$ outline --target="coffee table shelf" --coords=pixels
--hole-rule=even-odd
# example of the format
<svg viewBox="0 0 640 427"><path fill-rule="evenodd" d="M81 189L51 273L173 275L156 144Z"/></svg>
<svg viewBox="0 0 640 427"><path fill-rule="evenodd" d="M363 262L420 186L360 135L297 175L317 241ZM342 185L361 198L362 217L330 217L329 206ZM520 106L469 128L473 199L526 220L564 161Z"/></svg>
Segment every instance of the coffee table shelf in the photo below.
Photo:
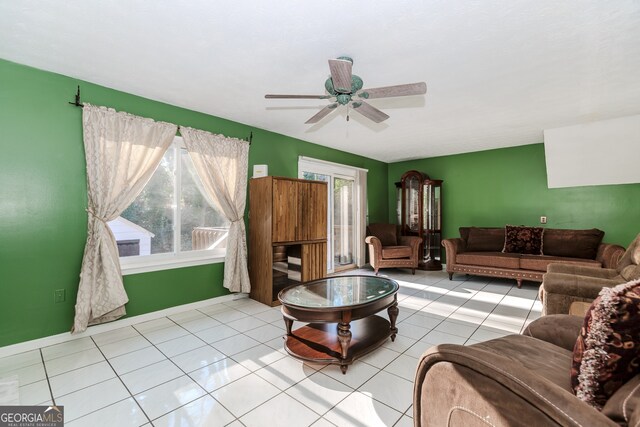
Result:
<svg viewBox="0 0 640 427"><path fill-rule="evenodd" d="M351 364L355 359L368 353L381 346L391 336L390 323L387 319L375 315L349 323L352 335L345 360L341 358L341 345L338 338L338 323L312 323L297 329L290 335L285 337L285 350L293 356L306 361L317 363L345 365Z"/></svg>
<svg viewBox="0 0 640 427"><path fill-rule="evenodd" d="M278 294L278 298L282 305L281 309L287 332L285 339L285 349L291 355L302 360L319 363L339 364L344 375L355 359L381 346L390 337L393 342L397 333L395 324L398 314L397 293L399 286L395 281L377 276L335 276L286 288ZM295 321L309 324L294 330L292 325ZM375 314L386 309L388 313L389 320Z"/></svg>

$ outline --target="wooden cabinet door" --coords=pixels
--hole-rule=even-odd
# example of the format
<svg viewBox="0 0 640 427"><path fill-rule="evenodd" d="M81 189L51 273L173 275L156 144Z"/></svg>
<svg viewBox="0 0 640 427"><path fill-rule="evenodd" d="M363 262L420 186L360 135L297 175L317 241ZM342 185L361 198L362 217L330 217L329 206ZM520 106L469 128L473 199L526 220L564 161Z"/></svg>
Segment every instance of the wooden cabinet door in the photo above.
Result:
<svg viewBox="0 0 640 427"><path fill-rule="evenodd" d="M300 182L298 217L299 231L297 238L300 240L310 240L327 239L327 184L322 182Z"/></svg>
<svg viewBox="0 0 640 427"><path fill-rule="evenodd" d="M320 242L318 243L310 243L302 245L301 262L301 278L302 282L305 282L326 277L327 267L327 246L326 242Z"/></svg>
<svg viewBox="0 0 640 427"><path fill-rule="evenodd" d="M296 241L298 216L298 182L284 179L273 179L273 200L272 237L273 242L287 242Z"/></svg>

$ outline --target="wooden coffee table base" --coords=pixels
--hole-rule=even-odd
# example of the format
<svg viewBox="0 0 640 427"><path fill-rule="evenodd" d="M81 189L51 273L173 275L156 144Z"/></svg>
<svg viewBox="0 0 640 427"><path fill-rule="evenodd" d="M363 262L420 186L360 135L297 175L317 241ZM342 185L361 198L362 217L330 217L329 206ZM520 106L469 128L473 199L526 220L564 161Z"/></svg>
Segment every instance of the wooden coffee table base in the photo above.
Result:
<svg viewBox="0 0 640 427"><path fill-rule="evenodd" d="M350 339L346 340L343 333L339 337L339 323L311 323L292 331L290 335L285 336L285 348L288 353L295 357L309 362L340 365L343 374L347 372L348 365L352 364L355 359L370 352L380 346L390 337L394 340L397 329L393 328L388 320L377 315L373 315L362 319L349 322ZM346 355L343 357L343 345L346 345Z"/></svg>

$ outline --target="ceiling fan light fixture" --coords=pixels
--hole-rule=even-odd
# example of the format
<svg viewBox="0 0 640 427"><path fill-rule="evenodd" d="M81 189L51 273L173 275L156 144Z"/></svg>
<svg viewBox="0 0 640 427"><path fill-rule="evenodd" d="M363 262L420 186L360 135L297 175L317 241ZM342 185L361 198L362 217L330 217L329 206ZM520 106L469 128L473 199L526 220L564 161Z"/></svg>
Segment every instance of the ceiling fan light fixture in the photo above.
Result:
<svg viewBox="0 0 640 427"><path fill-rule="evenodd" d="M334 88L332 80L330 76L325 82L325 88L328 93L334 96L338 95L337 94L336 90Z"/></svg>
<svg viewBox="0 0 640 427"><path fill-rule="evenodd" d="M355 93L363 87L363 81L360 77L356 75L352 75L351 90L351 94Z"/></svg>
<svg viewBox="0 0 640 427"><path fill-rule="evenodd" d="M337 100L338 104L343 105L347 105L351 100L351 95L349 94L338 94L337 96Z"/></svg>

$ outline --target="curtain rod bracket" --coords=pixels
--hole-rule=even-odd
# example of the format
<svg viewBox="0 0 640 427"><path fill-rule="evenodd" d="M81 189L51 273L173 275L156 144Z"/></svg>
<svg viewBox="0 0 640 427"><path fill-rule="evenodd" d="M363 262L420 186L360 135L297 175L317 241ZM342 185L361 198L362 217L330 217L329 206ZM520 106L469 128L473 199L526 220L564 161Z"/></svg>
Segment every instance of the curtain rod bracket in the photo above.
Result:
<svg viewBox="0 0 640 427"><path fill-rule="evenodd" d="M83 107L83 105L80 100L80 87L78 84L77 89L77 93L75 94L75 98L74 102L67 102L70 104L79 107Z"/></svg>
<svg viewBox="0 0 640 427"><path fill-rule="evenodd" d="M243 140L247 141L251 146L253 135L252 131L251 131L249 136Z"/></svg>

